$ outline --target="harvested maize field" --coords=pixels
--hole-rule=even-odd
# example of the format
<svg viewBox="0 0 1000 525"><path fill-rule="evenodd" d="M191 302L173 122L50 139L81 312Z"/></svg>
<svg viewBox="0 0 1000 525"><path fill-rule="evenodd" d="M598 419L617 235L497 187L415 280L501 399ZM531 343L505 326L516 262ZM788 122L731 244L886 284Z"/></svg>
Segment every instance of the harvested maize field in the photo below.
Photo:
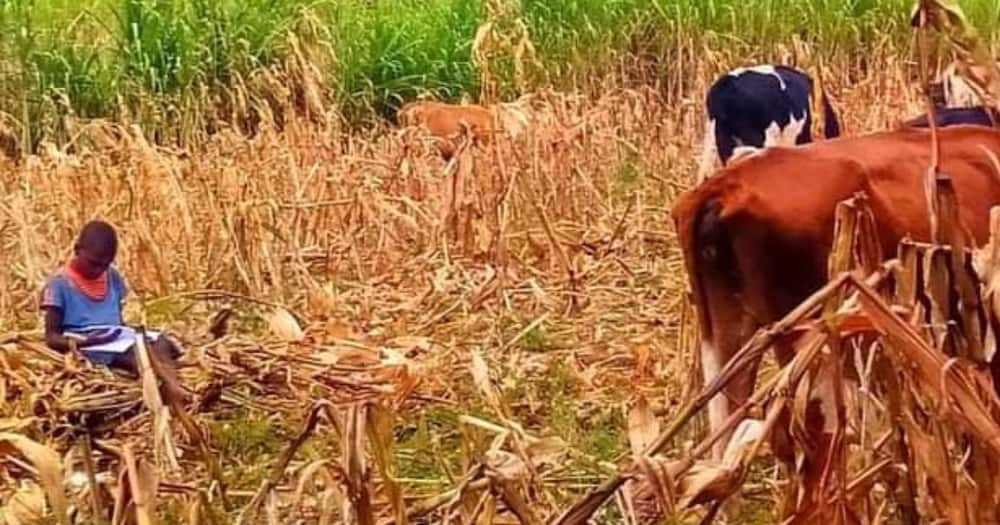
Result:
<svg viewBox="0 0 1000 525"><path fill-rule="evenodd" d="M1000 11L992 2L962 1L968 27L947 18L947 1L920 1L925 31L911 25L911 2L689 2L381 1L269 2L127 1L47 2L0 2L0 462L0 525L55 524L760 523L998 523L1000 403L988 374L998 330L996 246L964 241L946 171L927 185L935 240L872 248L873 213L864 194L838 204L829 283L787 316L756 334L714 383L703 381L697 315L671 209L694 186L705 139L705 95L719 76L740 65L790 63L817 78L839 114L842 136L856 137L893 128L928 110L924 82L952 58L978 63L993 53ZM172 399L142 337L135 341L136 377L51 346L41 311L47 279L74 257L79 229L94 218L113 224L119 239L114 266L128 282L124 318L129 326L168 333L182 347L176 374L188 397ZM744 415L759 423L762 432L720 463L707 454L716 439L704 410L748 355L766 360ZM798 458L816 451L805 422L807 396L822 375L837 379L840 420L819 480L778 462L765 439L778 427L790 428ZM467 135L449 144L395 114L419 98L483 103L507 130L486 141ZM795 358L781 367L766 350L795 335ZM1000 214L989 222L1000 236Z"/></svg>

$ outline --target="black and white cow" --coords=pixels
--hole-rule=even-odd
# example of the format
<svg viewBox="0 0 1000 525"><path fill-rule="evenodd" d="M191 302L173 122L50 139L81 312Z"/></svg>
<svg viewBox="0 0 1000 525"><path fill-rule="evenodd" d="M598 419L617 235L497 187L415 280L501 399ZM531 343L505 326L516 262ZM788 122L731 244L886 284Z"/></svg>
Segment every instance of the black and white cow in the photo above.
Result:
<svg viewBox="0 0 1000 525"><path fill-rule="evenodd" d="M963 75L973 75L983 79L987 79L987 72L979 65L964 66L958 62L950 62L939 75L938 84L942 90L943 102L945 107L954 108L973 108L979 106L983 103L979 89Z"/></svg>
<svg viewBox="0 0 1000 525"><path fill-rule="evenodd" d="M972 107L941 107L935 108L935 122L938 127L943 127L966 124L990 127L996 127L1000 122L1000 115L996 110L983 106L974 106ZM929 127L929 119L926 113L904 122L903 127L910 127L925 128Z"/></svg>
<svg viewBox="0 0 1000 525"><path fill-rule="evenodd" d="M708 115L702 157L698 171L698 183L707 177L716 156L724 166L740 148L761 148L778 145L793 145L811 142L812 104L812 80L806 73L784 65L759 65L752 67L737 68L719 77L707 92L706 103ZM822 93L824 134L827 139L840 136L840 123L825 93Z"/></svg>

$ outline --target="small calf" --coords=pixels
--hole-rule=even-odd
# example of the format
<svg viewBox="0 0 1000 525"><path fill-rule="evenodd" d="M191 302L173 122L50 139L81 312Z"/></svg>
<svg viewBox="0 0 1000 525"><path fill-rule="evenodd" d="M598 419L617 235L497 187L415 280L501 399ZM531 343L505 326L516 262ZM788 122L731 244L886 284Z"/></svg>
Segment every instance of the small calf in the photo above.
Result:
<svg viewBox="0 0 1000 525"><path fill-rule="evenodd" d="M514 137L519 136L527 126L527 119L519 103L501 104L486 106L472 104L462 105L431 101L419 101L406 104L397 114L398 123L405 127L423 127L435 138L435 143L444 160L449 160L455 153L458 147L460 137L468 131L474 141L484 144L490 144L497 133L505 132Z"/></svg>

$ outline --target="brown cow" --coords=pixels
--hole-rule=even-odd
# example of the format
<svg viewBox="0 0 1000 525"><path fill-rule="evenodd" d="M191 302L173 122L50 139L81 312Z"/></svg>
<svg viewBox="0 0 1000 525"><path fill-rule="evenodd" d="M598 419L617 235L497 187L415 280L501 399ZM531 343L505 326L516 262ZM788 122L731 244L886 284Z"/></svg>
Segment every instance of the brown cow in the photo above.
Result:
<svg viewBox="0 0 1000 525"><path fill-rule="evenodd" d="M488 145L497 133L503 130L515 137L522 133L526 125L526 118L518 102L514 103L485 106L473 104L461 105L432 101L418 101L405 104L398 113L398 121L403 127L419 126L425 128L435 139L435 143L445 160L451 159L456 150L461 136L468 130L475 140Z"/></svg>
<svg viewBox="0 0 1000 525"><path fill-rule="evenodd" d="M930 132L911 128L852 138L843 138L791 148L773 147L748 156L720 170L717 175L682 195L672 210L702 332L701 361L706 382L714 378L729 359L760 328L778 320L826 282L827 261L833 239L835 204L862 190L868 193L883 250L888 256L905 235L927 242L930 230L922 182L929 164ZM956 126L940 129L942 171L952 176L961 209L961 219L981 246L987 239L990 207L1000 203L1000 175L986 150L1000 157L1000 130L977 126ZM757 365L709 403L710 428L719 429L732 410L746 401L753 388ZM779 362L787 363L791 356L790 348L777 348ZM729 440L727 435L713 451L717 459Z"/></svg>

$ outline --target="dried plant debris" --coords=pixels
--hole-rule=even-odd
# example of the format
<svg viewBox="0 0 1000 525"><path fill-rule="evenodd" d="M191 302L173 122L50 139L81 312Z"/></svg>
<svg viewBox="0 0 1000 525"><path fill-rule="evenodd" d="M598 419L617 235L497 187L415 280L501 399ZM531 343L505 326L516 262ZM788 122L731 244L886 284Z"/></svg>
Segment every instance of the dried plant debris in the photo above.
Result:
<svg viewBox="0 0 1000 525"><path fill-rule="evenodd" d="M722 461L709 461L699 413L708 398L696 379L695 338L681 258L665 211L692 178L703 107L666 101L656 89L608 89L594 97L545 89L497 109L507 134L488 144L469 144L445 164L428 137L380 127L361 133L348 131L328 109L306 51L292 40L288 65L238 82L281 95L263 106L236 87L229 95L235 122L259 115L252 138L223 130L187 152L160 147L137 126L80 121L85 139L71 150L54 147L6 162L0 182L0 303L6 335L0 336L0 523L377 523L640 523L673 518L681 524L757 515L759 522L892 522L994 522L996 398L974 355L992 359L997 338L996 254L979 252L973 265L942 247L908 245L898 263L882 269L866 240L861 202L828 288L746 351L763 355L778 334L797 332L799 357L782 370L769 365ZM36 331L38 285L62 263L79 224L99 214L121 229L120 266L134 293L126 315L144 325L169 329L183 340L180 377L194 397L182 405L165 404L155 372L136 380L46 349ZM922 112L920 94L904 70L860 73L845 87L845 64L824 62L824 88L837 92L850 129L871 130L894 124L901 111ZM474 61L484 72L510 64L525 81L539 72L516 2L485 2L486 23L477 34ZM863 386L843 388L846 416L835 441L817 441L807 425L813 391L842 372ZM692 62L669 73L668 89L701 92L733 56L697 53ZM773 469L771 437L787 433L798 459L790 472ZM970 329L980 319L979 344L932 325L941 320ZM265 112L292 99L305 116L286 111L280 127ZM809 460L825 448L830 468L817 470ZM817 60L807 49L781 49L781 54ZM900 104L872 106L889 89ZM496 85L482 83L485 98L497 96ZM867 280L837 272L859 268ZM948 218L937 221L946 238Z"/></svg>

